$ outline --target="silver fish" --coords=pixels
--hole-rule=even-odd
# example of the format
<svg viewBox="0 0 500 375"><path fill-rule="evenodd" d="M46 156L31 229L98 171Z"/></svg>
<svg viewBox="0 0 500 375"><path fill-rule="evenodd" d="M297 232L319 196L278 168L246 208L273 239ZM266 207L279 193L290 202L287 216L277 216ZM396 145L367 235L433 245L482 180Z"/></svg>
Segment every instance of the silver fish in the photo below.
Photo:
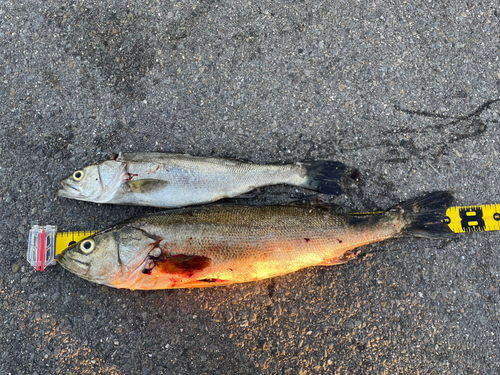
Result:
<svg viewBox="0 0 500 375"><path fill-rule="evenodd" d="M113 159L100 162L76 171L69 177L61 181L63 187L57 194L62 197L99 203L128 204L169 208L208 203L224 198L237 196L263 186L279 184L288 184L302 187L328 194L339 194L341 189L338 183L345 169L345 165L341 162L329 161L321 161L283 165L262 165L219 158L198 157L182 154L151 152L153 153L121 153Z"/></svg>

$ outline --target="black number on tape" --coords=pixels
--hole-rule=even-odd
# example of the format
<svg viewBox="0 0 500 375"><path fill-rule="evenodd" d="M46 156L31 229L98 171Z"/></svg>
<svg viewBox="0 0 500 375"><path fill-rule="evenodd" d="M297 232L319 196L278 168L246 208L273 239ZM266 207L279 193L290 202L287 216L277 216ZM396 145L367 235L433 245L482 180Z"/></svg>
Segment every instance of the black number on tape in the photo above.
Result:
<svg viewBox="0 0 500 375"><path fill-rule="evenodd" d="M484 231L486 228L485 222L483 218L483 212L481 208L460 208L459 213L461 219L461 223L463 230L467 232L478 231Z"/></svg>

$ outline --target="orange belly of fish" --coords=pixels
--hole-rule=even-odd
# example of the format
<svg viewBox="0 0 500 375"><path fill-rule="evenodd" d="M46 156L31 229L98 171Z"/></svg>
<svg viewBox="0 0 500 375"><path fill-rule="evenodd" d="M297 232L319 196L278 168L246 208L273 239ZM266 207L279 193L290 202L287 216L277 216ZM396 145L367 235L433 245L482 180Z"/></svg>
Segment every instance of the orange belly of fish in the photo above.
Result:
<svg viewBox="0 0 500 375"><path fill-rule="evenodd" d="M148 273L136 272L135 276L124 282L113 283L114 287L146 290L180 288L196 288L226 285L260 280L290 273L311 266L317 266L341 264L356 257L350 250L360 246L390 238L393 234L393 229L376 233L372 231L359 232L354 236L348 236L344 233L331 234L317 233L313 235L285 236L279 239L261 237L240 239L199 246L193 246L193 241L177 246L171 246L172 257L157 261L155 267ZM171 264L173 257L186 257L185 253L209 259L206 266L193 269L185 268L178 269Z"/></svg>

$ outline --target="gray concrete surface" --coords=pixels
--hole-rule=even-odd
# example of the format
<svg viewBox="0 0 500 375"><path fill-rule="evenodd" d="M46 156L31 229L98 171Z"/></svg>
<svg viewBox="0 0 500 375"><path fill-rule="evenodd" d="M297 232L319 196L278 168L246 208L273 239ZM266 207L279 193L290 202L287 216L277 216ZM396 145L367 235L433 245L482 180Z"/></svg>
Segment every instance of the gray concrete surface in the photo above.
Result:
<svg viewBox="0 0 500 375"><path fill-rule="evenodd" d="M259 1L80 1L0 1L0 219L0 373L5 374L411 374L500 374L499 307L499 233L479 233L457 236L454 240L398 239L370 246L374 254L341 266L308 269L271 280L214 289L137 292L110 289L84 281L56 266L38 274L25 261L28 230L33 223L58 225L61 230L100 229L154 209L99 205L56 198L58 181L80 167L120 151L171 151L279 163L322 158L340 160L359 169L360 181L347 183L344 196L321 198L354 211L386 208L428 190L450 189L456 193L457 204L499 203L500 102L491 101L500 98L500 6L497 1ZM304 198L310 192L284 186L262 189L253 202L260 204Z"/></svg>

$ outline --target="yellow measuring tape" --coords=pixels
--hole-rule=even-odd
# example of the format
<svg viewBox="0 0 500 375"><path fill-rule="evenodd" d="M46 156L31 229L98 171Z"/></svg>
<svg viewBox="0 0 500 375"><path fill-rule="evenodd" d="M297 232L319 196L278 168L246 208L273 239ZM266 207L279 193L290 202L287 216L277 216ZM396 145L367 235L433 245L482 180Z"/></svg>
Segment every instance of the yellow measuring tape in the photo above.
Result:
<svg viewBox="0 0 500 375"><path fill-rule="evenodd" d="M55 255L59 254L69 246L80 241L85 238L94 234L98 231L77 231L75 232L63 232L57 233L56 237L55 248Z"/></svg>
<svg viewBox="0 0 500 375"><path fill-rule="evenodd" d="M446 213L446 217L442 221L448 224L451 230L456 233L474 232L481 231L491 231L500 230L500 204L492 205L463 206L459 207L449 207Z"/></svg>

